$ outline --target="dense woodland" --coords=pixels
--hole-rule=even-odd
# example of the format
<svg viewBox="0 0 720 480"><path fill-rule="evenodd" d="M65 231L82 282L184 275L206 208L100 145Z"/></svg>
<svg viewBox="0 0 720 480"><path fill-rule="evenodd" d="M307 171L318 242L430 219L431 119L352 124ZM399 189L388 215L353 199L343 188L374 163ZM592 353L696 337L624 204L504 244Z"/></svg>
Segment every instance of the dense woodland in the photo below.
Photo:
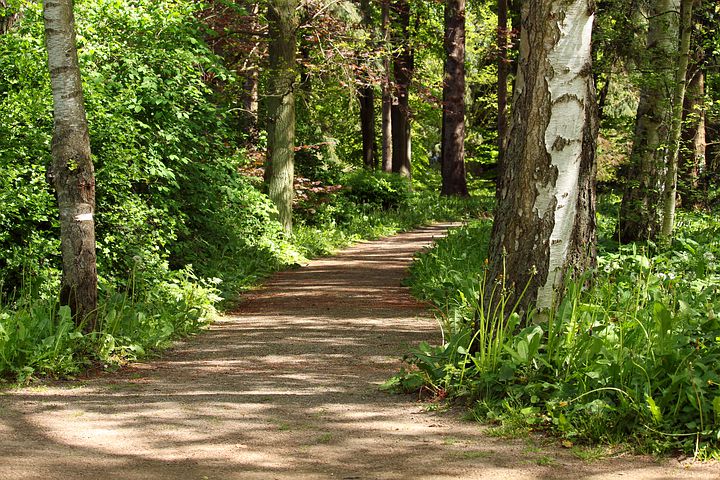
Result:
<svg viewBox="0 0 720 480"><path fill-rule="evenodd" d="M495 422L503 432L548 431L574 442L623 442L640 451L659 452L681 449L703 458L717 457L720 445L720 245L717 213L720 188L720 4L707 0L445 0L267 0L260 2L241 0L0 0L0 378L21 383L49 376L71 376L96 365L111 369L164 348L176 337L195 333L270 273L359 240L387 235L437 220L465 220L465 224L415 260L409 283L417 296L434 302L442 313L443 345L420 345L405 356L409 366L384 384L387 389L422 392L437 402L453 398L467 403L477 420Z"/></svg>

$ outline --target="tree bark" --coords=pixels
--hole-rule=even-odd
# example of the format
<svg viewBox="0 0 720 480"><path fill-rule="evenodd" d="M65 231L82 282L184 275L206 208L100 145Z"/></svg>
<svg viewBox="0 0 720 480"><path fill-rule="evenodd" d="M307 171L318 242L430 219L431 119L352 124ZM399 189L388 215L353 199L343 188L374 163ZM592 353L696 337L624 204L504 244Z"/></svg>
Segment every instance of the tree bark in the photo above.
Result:
<svg viewBox="0 0 720 480"><path fill-rule="evenodd" d="M376 152L377 148L375 138L375 111L374 106L375 100L374 90L371 85L363 86L358 89L358 98L360 105L360 117L363 155L363 164L366 169L375 169L377 165L377 159Z"/></svg>
<svg viewBox="0 0 720 480"><path fill-rule="evenodd" d="M382 0L381 12L382 20L382 34L385 48L383 58L382 100L382 170L389 173L392 172L392 160L393 156L392 139L392 110L393 100L391 80L391 66L389 50L390 44L390 7L389 0Z"/></svg>
<svg viewBox="0 0 720 480"><path fill-rule="evenodd" d="M498 171L502 173L502 166L505 155L505 146L507 131L507 112L508 80L510 66L508 58L508 31L507 27L508 19L508 0L498 0L498 28L497 33L498 55L498 69L497 98L498 114L497 120L498 146Z"/></svg>
<svg viewBox="0 0 720 480"><path fill-rule="evenodd" d="M50 172L55 187L60 216L61 247L63 268L60 295L60 304L69 306L75 322L87 331L94 331L97 314L97 285L96 248L94 226L95 196L95 181L90 146L88 125L85 111L74 29L73 0L44 0L43 5L46 43L53 98L54 130L52 144L53 163Z"/></svg>
<svg viewBox="0 0 720 480"><path fill-rule="evenodd" d="M269 196L278 209L278 219L287 233L292 233L292 205L294 194L295 99L294 92L297 74L296 53L296 31L298 24L297 8L299 0L270 0L268 8L269 43L269 68L267 101L268 129L268 152L266 166L266 176Z"/></svg>
<svg viewBox="0 0 720 480"><path fill-rule="evenodd" d="M680 31L679 59L675 77L675 83L671 109L672 115L668 161L668 166L664 182L664 199L661 236L667 239L671 236L674 228L677 193L678 169L678 155L681 139L683 106L687 84L687 72L689 60L692 20L693 0L682 0L681 8Z"/></svg>
<svg viewBox="0 0 720 480"><path fill-rule="evenodd" d="M413 54L409 42L410 5L407 0L396 0L393 5L396 16L398 32L397 41L399 50L394 59L393 67L395 83L395 98L393 102L391 115L392 119L392 171L406 177L411 178L411 152L409 90L414 68Z"/></svg>
<svg viewBox="0 0 720 480"><path fill-rule="evenodd" d="M464 146L465 134L465 0L447 0L445 7L445 23L444 46L446 58L444 68L442 133L441 159L442 183L441 194L448 196L468 196L464 158L465 154Z"/></svg>
<svg viewBox="0 0 720 480"><path fill-rule="evenodd" d="M523 7L518 75L508 140L505 173L502 189L498 191L497 204L489 252L489 281L484 302L486 306L498 304L500 289L495 287L497 282L510 289L509 304L518 303L525 312L533 305L542 312L560 300L565 277L578 275L595 263L595 150L597 134L597 107L591 69L591 35L594 18L594 2L590 0L552 0L542 2L526 2Z"/></svg>
<svg viewBox="0 0 720 480"><path fill-rule="evenodd" d="M679 167L685 182L679 186L684 203L687 199L691 205L696 206L703 205L702 194L698 190L702 188L701 179L706 167L706 147L705 106L705 75L702 65L697 64L689 75L688 84L683 110L684 117L683 121L682 146L679 153Z"/></svg>
<svg viewBox="0 0 720 480"><path fill-rule="evenodd" d="M618 235L622 242L653 239L658 235L667 153L671 123L671 101L670 94L674 78L675 64L677 59L678 23L677 15L681 0L655 0L650 10L647 40L647 55L644 68L648 70L644 77L637 113L633 144L619 216Z"/></svg>

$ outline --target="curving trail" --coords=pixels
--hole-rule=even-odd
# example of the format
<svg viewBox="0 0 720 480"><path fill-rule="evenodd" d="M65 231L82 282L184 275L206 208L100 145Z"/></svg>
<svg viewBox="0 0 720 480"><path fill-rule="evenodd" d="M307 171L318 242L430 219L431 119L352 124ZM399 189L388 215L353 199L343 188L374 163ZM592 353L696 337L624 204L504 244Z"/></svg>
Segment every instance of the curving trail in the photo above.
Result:
<svg viewBox="0 0 720 480"><path fill-rule="evenodd" d="M684 466L674 461L658 464L648 458L628 457L585 463L573 457L569 451L552 445L537 447L543 439L509 440L487 437L479 425L461 421L457 413L443 415L429 412L413 397L381 393L376 386L398 370L403 349L424 340L439 341L439 331L426 306L415 301L400 284L414 253L445 232L447 225L435 225L387 239L360 244L330 258L313 261L308 267L276 274L263 288L248 296L237 312L222 319L206 332L177 346L161 360L136 364L118 373L84 381L0 392L0 479L209 479L225 480L282 479L595 479L628 478L639 479L720 479L718 465Z"/></svg>

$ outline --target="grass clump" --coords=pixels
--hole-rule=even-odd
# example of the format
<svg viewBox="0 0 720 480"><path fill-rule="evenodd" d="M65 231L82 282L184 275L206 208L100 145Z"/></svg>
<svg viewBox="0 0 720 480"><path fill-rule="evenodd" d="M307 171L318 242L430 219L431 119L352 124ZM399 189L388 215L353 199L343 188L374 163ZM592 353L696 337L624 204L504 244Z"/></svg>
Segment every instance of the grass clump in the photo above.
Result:
<svg viewBox="0 0 720 480"><path fill-rule="evenodd" d="M720 280L718 227L710 215L685 213L680 219L677 234L671 245L618 245L609 234L603 239L591 289L582 287L590 277L568 284L564 299L545 321L520 320L518 313L495 307L483 312L484 264L489 224L471 224L452 233L433 250L420 255L412 269L411 286L416 295L434 302L443 313L444 343L438 346L420 345L405 357L412 366L389 381L387 385L408 390L426 388L450 397L468 398L475 418L500 424L503 431L549 430L576 444L629 443L637 451L659 453L680 449L701 458L717 457L720 450L720 376L715 366L720 362ZM487 317L492 328L476 329L477 319ZM601 218L600 225L612 223Z"/></svg>

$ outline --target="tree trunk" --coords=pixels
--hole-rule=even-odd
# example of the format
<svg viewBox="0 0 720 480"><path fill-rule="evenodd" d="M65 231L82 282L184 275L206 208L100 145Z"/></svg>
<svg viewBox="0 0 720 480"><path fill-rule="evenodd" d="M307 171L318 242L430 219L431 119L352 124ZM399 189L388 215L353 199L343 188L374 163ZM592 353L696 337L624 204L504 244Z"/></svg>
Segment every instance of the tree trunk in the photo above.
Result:
<svg viewBox="0 0 720 480"><path fill-rule="evenodd" d="M358 89L358 98L360 105L360 113L363 159L363 164L366 169L375 169L377 165L376 157L375 125L374 94L374 90L372 86L363 86Z"/></svg>
<svg viewBox="0 0 720 480"><path fill-rule="evenodd" d="M662 195L671 122L671 99L669 94L672 90L677 53L679 0L655 0L651 8L647 38L647 52L645 67L648 71L644 78L637 112L634 139L619 216L618 235L622 242L653 239L658 234Z"/></svg>
<svg viewBox="0 0 720 480"><path fill-rule="evenodd" d="M260 55L258 51L261 47L263 41L260 35L256 34L259 30L260 2L246 5L249 11L249 30L253 33L252 37L254 44L242 69L240 76L244 78L242 94L243 116L242 114L241 125L243 129L248 135L248 143L252 145L257 141L258 129L259 89L259 74L260 68L258 64Z"/></svg>
<svg viewBox="0 0 720 480"><path fill-rule="evenodd" d="M297 73L296 68L296 31L298 24L297 8L299 0L270 0L268 8L269 45L269 67L267 105L268 125L268 152L266 166L266 175L269 197L277 207L279 220L287 234L292 232L292 204L294 196L294 152L295 130L295 102L294 91Z"/></svg>
<svg viewBox="0 0 720 480"><path fill-rule="evenodd" d="M55 187L60 216L60 228L63 268L60 295L61 305L68 305L77 324L82 324L87 332L94 330L97 316L97 279L94 222L95 200L95 181L90 146L89 133L84 106L81 80L75 39L73 7L73 0L45 0L43 4L46 42L53 100L54 130L52 144L53 163L50 172Z"/></svg>
<svg viewBox="0 0 720 480"><path fill-rule="evenodd" d="M409 107L409 88L414 68L412 51L409 42L409 32L410 10L408 0L395 0L394 5L399 32L398 47L400 51L395 55L393 67L396 93L391 112L392 122L392 171L406 177L411 178L410 114Z"/></svg>
<svg viewBox="0 0 720 480"><path fill-rule="evenodd" d="M7 34L12 27L15 23L20 17L20 12L16 12L12 13L8 12L0 12L0 35ZM7 0L0 0L0 8L4 9L8 8L8 4Z"/></svg>
<svg viewBox="0 0 720 480"><path fill-rule="evenodd" d="M688 86L684 103L683 113L684 117L683 121L682 146L679 153L679 160L680 170L685 181L679 186L684 204L686 199L691 206L699 206L703 204L703 194L697 190L702 189L701 178L705 171L706 163L705 93L705 77L702 65L698 64L689 75Z"/></svg>
<svg viewBox="0 0 720 480"><path fill-rule="evenodd" d="M505 155L505 146L507 131L507 112L508 80L510 66L508 58L508 31L507 27L508 17L508 0L498 0L498 28L497 32L498 54L498 69L497 98L498 115L497 119L498 147L498 171L502 173L502 166Z"/></svg>
<svg viewBox="0 0 720 480"><path fill-rule="evenodd" d="M682 0L681 9L680 32L679 59L675 77L675 84L671 108L672 117L668 158L668 166L664 182L664 198L661 236L668 239L672 234L674 228L677 193L678 167L678 153L680 144L682 127L682 116L684 100L687 84L687 72L689 60L692 20L693 0Z"/></svg>
<svg viewBox="0 0 720 480"><path fill-rule="evenodd" d="M392 160L393 156L392 141L392 109L393 99L391 81L390 42L390 9L389 0L382 0L381 12L382 20L382 33L384 45L382 91L382 170L389 173L392 172Z"/></svg>
<svg viewBox="0 0 720 480"><path fill-rule="evenodd" d="M595 150L597 134L597 107L591 69L591 35L594 17L592 0L550 0L542 2L526 2L523 7L518 74L507 148L505 177L498 196L489 254L489 279L484 305L497 304L500 289L494 288L496 280L510 290L509 305L519 301L520 308L525 311L532 305L542 311L559 301L566 275L576 276L595 263Z"/></svg>
<svg viewBox="0 0 720 480"><path fill-rule="evenodd" d="M465 154L464 146L465 134L465 0L447 0L445 7L445 25L444 46L446 56L444 70L441 160L442 164L442 185L441 194L449 196L468 196L464 158Z"/></svg>

